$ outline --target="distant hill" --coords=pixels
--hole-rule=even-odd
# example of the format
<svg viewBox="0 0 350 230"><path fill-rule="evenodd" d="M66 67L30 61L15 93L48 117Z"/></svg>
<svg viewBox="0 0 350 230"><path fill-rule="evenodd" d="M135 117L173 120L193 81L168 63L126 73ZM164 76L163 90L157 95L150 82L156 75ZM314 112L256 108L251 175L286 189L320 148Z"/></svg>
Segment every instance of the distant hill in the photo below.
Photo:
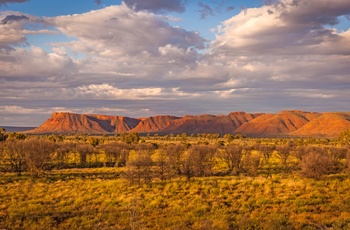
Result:
<svg viewBox="0 0 350 230"><path fill-rule="evenodd" d="M9 126L0 126L0 128L4 128L7 132L21 132L31 130L35 128L36 127L25 127Z"/></svg>
<svg viewBox="0 0 350 230"><path fill-rule="evenodd" d="M243 112L238 112L234 113L230 113L228 116L222 115L217 116L213 115L202 115L194 116L188 115L176 120L170 122L168 126L158 131L164 133L188 133L192 134L203 133L217 133L221 134L232 133L239 127L244 123L248 122L261 115L262 114L250 114Z"/></svg>
<svg viewBox="0 0 350 230"><path fill-rule="evenodd" d="M255 136L259 137L262 136L267 137L284 136L288 135L297 130L301 128L308 123L318 117L322 115L318 113L299 111L282 111L278 114L265 114L251 121L244 124L234 131L249 136Z"/></svg>
<svg viewBox="0 0 350 230"><path fill-rule="evenodd" d="M159 132L165 129L166 127L171 126L172 122L176 122L175 121L180 119L180 117L166 115L164 116L158 116L146 118L141 120L136 127L132 130L133 132L144 133L148 133Z"/></svg>
<svg viewBox="0 0 350 230"><path fill-rule="evenodd" d="M336 136L341 132L345 130L350 129L350 113L340 113L331 112L327 113L324 113L319 116L306 124L302 127L291 134L298 136L309 136L328 137L332 137Z"/></svg>
<svg viewBox="0 0 350 230"><path fill-rule="evenodd" d="M28 132L29 133L37 134L50 133L60 133L64 134L77 133L97 134L114 133L123 132L127 132L133 129L140 123L139 119L130 118L121 116L94 115L78 114L70 113L66 112L59 112L57 113L53 113L51 117L40 126Z"/></svg>
<svg viewBox="0 0 350 230"><path fill-rule="evenodd" d="M188 115L183 117L179 117L168 115L162 115L146 118L132 118L120 116L113 116L90 114L78 114L63 112L54 112L50 118L37 128L25 132L27 133L38 134L58 133L67 134L77 133L96 134L106 134L127 132L152 133L166 134L171 133L178 134L176 133L198 134L198 133L241 134L251 137L275 137L298 136L329 137L335 137L341 132L350 128L350 112L335 112L321 113L293 110L291 111L282 111L277 114L234 112L227 115Z"/></svg>

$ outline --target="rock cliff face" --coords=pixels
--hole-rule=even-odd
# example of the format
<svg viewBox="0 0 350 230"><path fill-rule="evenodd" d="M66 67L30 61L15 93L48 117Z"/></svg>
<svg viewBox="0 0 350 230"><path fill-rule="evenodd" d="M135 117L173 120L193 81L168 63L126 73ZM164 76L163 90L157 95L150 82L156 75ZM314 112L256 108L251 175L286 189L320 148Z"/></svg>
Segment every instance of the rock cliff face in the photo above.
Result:
<svg viewBox="0 0 350 230"><path fill-rule="evenodd" d="M285 136L290 134L290 133L299 129L312 120L316 118L322 114L317 113L298 111L282 111L278 114L266 114L262 115L251 121L244 124L238 128L235 132L244 134L244 135L256 137L265 136L263 137Z"/></svg>
<svg viewBox="0 0 350 230"><path fill-rule="evenodd" d="M118 116L76 114L64 112L53 113L51 117L40 126L27 132L32 134L55 133L60 133L64 134L73 133L101 134L110 133L134 132L143 133L158 133L162 134L173 133L175 134L180 133L195 134L200 133L215 133L224 134L228 133L235 134L239 133L251 137L270 137L293 136L335 137L341 132L350 128L350 112L338 112L320 113L300 111L282 111L277 114L271 114L257 113L253 114L242 112L233 112L227 115L200 115L196 116L188 115L183 117L169 116L171 115L160 116L162 115L146 118L133 118Z"/></svg>
<svg viewBox="0 0 350 230"><path fill-rule="evenodd" d="M329 113L324 113L306 124L304 126L292 133L292 135L299 136L308 136L329 137L333 137L338 136L340 132L350 129L350 113L343 113L327 112Z"/></svg>
<svg viewBox="0 0 350 230"><path fill-rule="evenodd" d="M141 120L141 122L132 130L133 132L144 133L149 133L158 132L166 127L171 125L171 123L181 118L179 117L178 117L166 115L167 116L158 116L146 118Z"/></svg>
<svg viewBox="0 0 350 230"><path fill-rule="evenodd" d="M58 113L53 113L51 117L40 126L35 129L30 131L29 133L60 133L64 134L73 133L82 133L95 134L114 133L127 132L133 129L140 123L139 119L130 118L126 117L118 116L94 115L76 114L64 112L60 112Z"/></svg>
<svg viewBox="0 0 350 230"><path fill-rule="evenodd" d="M216 116L212 115L204 115L194 116L188 115L174 121L170 122L169 126L168 126L163 129L159 132L166 133L186 133L190 134L205 133L217 133L221 134L230 133L234 133L234 131L244 123L248 122L255 118L259 116L259 114L250 114L243 112L234 112L236 113L231 113L227 116L223 115Z"/></svg>

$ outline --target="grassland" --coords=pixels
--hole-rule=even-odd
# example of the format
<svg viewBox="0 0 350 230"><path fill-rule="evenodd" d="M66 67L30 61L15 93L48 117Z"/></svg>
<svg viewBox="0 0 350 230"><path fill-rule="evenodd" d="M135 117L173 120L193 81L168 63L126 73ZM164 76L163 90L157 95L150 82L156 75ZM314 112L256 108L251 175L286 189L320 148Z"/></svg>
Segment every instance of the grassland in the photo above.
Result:
<svg viewBox="0 0 350 230"><path fill-rule="evenodd" d="M75 136L57 137L17 137L10 137L2 142L2 152L0 164L0 229L175 229L350 229L350 208L349 143L338 140L296 139L239 139L231 140L215 137L189 137L185 136L167 137L149 136L134 140L135 136L107 137L79 137ZM316 171L328 167L327 171L321 170L320 177L315 177L310 171ZM14 162L21 163L21 171L16 167L12 167ZM306 164L310 164L307 171L302 171ZM226 157L233 157L232 162ZM44 157L38 159L39 153Z"/></svg>
<svg viewBox="0 0 350 230"><path fill-rule="evenodd" d="M120 168L103 168L99 169L75 169L54 171L44 177L34 179L25 174L19 177L15 174L7 173L0 175L0 229L350 229L350 180L347 175L332 175L318 181L311 179L300 178L297 174L284 177L275 174L273 178L236 176L195 178L188 182L185 178L178 178L164 183L160 182L155 182L150 185L146 184L141 186L131 185L125 179L119 178Z"/></svg>

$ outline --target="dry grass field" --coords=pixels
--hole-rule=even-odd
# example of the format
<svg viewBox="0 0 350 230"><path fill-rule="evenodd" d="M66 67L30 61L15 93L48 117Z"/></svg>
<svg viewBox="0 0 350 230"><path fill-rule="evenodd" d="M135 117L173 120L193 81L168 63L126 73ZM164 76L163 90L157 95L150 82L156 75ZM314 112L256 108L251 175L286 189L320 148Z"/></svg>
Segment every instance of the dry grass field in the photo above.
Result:
<svg viewBox="0 0 350 230"><path fill-rule="evenodd" d="M46 177L33 179L27 175L19 177L14 174L1 174L0 201L0 229L7 229L350 229L350 179L344 175L330 176L318 181L311 179L305 179L293 175L283 178L278 175L268 179L260 176L255 177L235 176L195 178L189 181L182 177L165 182L155 182L151 184L132 185L127 181L116 176L120 173L120 169L108 168L102 169L76 169L55 171Z"/></svg>
<svg viewBox="0 0 350 230"><path fill-rule="evenodd" d="M138 138L127 135L119 138L111 137L67 136L62 138L54 137L11 137L1 143L2 154L0 178L0 229L350 229L350 178L348 172L349 159L347 145L336 140L307 139L303 140L269 139L237 139L201 136L189 137L184 135L166 137L152 136ZM23 167L19 173L10 163L14 153L20 154L18 147L28 148L23 156ZM50 157L42 158L33 157L30 153L34 149L33 144L52 148ZM319 174L315 175L309 171L314 172L319 170ZM178 159L175 153L181 153Z"/></svg>

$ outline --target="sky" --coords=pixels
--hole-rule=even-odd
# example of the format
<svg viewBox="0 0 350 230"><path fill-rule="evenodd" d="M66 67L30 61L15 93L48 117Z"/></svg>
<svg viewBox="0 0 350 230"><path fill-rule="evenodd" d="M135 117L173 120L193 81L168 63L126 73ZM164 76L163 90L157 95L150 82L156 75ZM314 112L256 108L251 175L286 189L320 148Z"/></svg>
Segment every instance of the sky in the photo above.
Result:
<svg viewBox="0 0 350 230"><path fill-rule="evenodd" d="M82 1L54 0L0 0L0 126L38 126L50 117L52 113L62 111L75 113L102 114L139 118L160 115L173 115L177 116L207 114L219 115L236 111L274 113L284 110L299 110L320 112L333 111L350 111L350 0L145 0L86 0Z"/></svg>

